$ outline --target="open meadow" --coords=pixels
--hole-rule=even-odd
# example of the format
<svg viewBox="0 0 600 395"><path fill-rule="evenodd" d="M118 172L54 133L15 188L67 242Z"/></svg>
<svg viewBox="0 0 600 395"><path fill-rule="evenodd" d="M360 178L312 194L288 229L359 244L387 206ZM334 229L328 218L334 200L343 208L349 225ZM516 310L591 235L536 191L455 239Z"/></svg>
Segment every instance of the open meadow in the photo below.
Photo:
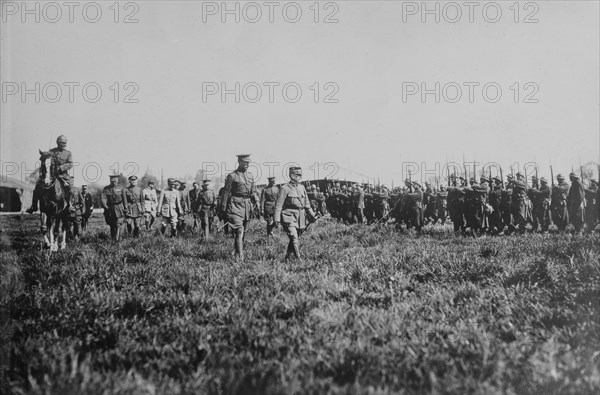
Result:
<svg viewBox="0 0 600 395"><path fill-rule="evenodd" d="M421 236L393 231L393 226L346 226L326 218L316 224L300 239L304 261L289 264L283 260L288 238L279 230L270 242L265 238L264 223L253 222L246 241L246 263L231 260L232 241L221 233L205 244L190 232L177 239L162 238L149 231L137 240L127 234L118 245L111 242L101 214L95 214L89 229L79 242L70 242L65 252L40 251L37 216L1 216L2 393L63 394L193 394L456 393L583 394L600 392L600 240L598 236L535 235L473 238L455 237L449 226L426 226Z"/></svg>

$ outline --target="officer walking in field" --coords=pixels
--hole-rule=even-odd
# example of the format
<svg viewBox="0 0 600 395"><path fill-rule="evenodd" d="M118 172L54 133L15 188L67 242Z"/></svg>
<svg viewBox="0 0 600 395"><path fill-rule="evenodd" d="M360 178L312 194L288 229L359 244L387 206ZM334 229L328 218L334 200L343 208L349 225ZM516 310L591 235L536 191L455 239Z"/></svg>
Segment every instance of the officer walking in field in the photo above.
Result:
<svg viewBox="0 0 600 395"><path fill-rule="evenodd" d="M214 212L216 204L216 197L213 190L209 188L210 184L210 180L207 179L203 180L202 189L198 194L197 198L198 202L200 221L203 233L204 240L208 240L210 236L210 230L212 226L212 222L214 217Z"/></svg>
<svg viewBox="0 0 600 395"><path fill-rule="evenodd" d="M158 209L159 207L158 216L162 216L161 227L161 232L164 236L167 227L170 227L170 233L171 237L177 237L177 232L178 218L183 212L183 208L181 202L181 194L177 187L178 185L175 179L169 177L168 182L168 188L162 191L158 201Z"/></svg>
<svg viewBox="0 0 600 395"><path fill-rule="evenodd" d="M275 220L274 216L275 208L275 204L279 191L279 187L275 185L275 177L268 177L268 185L263 189L261 193L260 204L260 210L262 211L263 217L267 223L267 235L272 237L273 232Z"/></svg>
<svg viewBox="0 0 600 395"><path fill-rule="evenodd" d="M93 200L92 196L87 189L87 185L82 185L81 190L81 195L83 199L84 206L81 218L81 227L82 231L86 231L89 218L91 217L93 210Z"/></svg>
<svg viewBox="0 0 600 395"><path fill-rule="evenodd" d="M193 187L188 194L188 199L190 203L190 207L193 218L193 225L192 229L196 229L199 225L199 212L200 208L198 198L200 191L199 183L194 181L192 185Z"/></svg>
<svg viewBox="0 0 600 395"><path fill-rule="evenodd" d="M120 229L123 223L123 217L129 212L126 203L126 193L125 188L118 184L119 179L119 175L110 175L110 185L104 187L101 199L101 203L104 210L105 223L110 226L110 234L113 241L118 242L120 239Z"/></svg>
<svg viewBox="0 0 600 395"><path fill-rule="evenodd" d="M254 176L247 171L250 164L250 155L246 154L237 155L238 161L238 168L227 176L225 183L221 205L221 211L225 213L228 226L231 228L234 234L234 258L244 261L244 243L248 222L252 217L253 207L257 202L257 193L254 178Z"/></svg>
<svg viewBox="0 0 600 395"><path fill-rule="evenodd" d="M156 191L154 188L154 181L149 181L146 188L143 189L142 193L144 205L144 215L146 231L147 230L151 229L152 226L157 213L158 198L157 197Z"/></svg>
<svg viewBox="0 0 600 395"><path fill-rule="evenodd" d="M138 237L140 233L140 223L141 219L144 214L144 198L142 190L138 185L138 180L137 176L133 175L128 178L130 184L126 191L128 211L126 218L126 226L129 234L133 233L133 237Z"/></svg>
<svg viewBox="0 0 600 395"><path fill-rule="evenodd" d="M290 259L292 256L299 260L300 257L299 244L299 238L310 222L314 222L316 218L309 201L305 188L301 183L302 171L300 167L290 167L289 171L290 181L281 188L278 194L274 212L275 226L277 227L280 221L283 225L284 229L288 236L289 240L286 256L286 260Z"/></svg>

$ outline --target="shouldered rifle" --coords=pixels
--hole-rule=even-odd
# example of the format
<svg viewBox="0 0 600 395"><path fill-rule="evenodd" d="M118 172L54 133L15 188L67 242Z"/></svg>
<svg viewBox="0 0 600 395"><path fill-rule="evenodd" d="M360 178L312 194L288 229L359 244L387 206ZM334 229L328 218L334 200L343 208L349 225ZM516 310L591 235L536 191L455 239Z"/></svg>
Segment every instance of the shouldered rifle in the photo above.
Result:
<svg viewBox="0 0 600 395"><path fill-rule="evenodd" d="M551 164L550 166L551 178L551 184L554 189L555 184L554 183L553 168Z"/></svg>

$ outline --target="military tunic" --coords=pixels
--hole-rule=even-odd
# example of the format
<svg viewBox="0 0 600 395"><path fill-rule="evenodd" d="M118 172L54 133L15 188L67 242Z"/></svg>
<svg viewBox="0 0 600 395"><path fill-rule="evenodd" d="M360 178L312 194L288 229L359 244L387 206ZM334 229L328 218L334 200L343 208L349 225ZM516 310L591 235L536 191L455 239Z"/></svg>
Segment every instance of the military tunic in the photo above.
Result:
<svg viewBox="0 0 600 395"><path fill-rule="evenodd" d="M226 213L227 221L232 229L237 229L245 226L246 222L252 218L253 204L256 200L256 189L253 175L246 171L236 170L228 175L225 183L221 205L221 211Z"/></svg>
<svg viewBox="0 0 600 395"><path fill-rule="evenodd" d="M563 180L555 186L553 186L552 190L551 207L552 221L557 227L559 231L564 231L569 223L569 214L567 206L567 197L569 193L570 185Z"/></svg>

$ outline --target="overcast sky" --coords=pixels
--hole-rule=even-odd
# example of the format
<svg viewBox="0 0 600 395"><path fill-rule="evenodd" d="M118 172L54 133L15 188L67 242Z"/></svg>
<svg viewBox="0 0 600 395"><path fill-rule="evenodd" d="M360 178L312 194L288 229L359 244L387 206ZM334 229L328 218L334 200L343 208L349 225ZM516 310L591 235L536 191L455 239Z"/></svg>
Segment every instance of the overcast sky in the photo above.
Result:
<svg viewBox="0 0 600 395"><path fill-rule="evenodd" d="M321 164L319 176L332 175L323 165L332 161L342 177L350 177L347 169L360 173L354 177L379 177L383 183L400 182L403 162L425 162L466 161L512 163L539 162L542 175L549 175L548 164L564 174L580 162L600 160L599 1L567 1L521 2L517 12L513 1L479 2L471 9L458 1L459 8L429 1L429 8L439 7L439 24L421 9L422 2L366 1L321 2L316 13L315 1L273 2L271 24L268 6L258 1L262 15L257 15L257 7L238 1L239 15L222 15L221 2L181 1L120 2L117 16L113 1L99 2L102 15L96 19L96 8L80 3L72 9L72 24L69 20L69 8L58 1L62 13L39 2L39 15L24 13L21 2L2 2L1 73L2 80L1 157L4 173L14 170L10 162L26 163L30 171L38 158L37 148L48 149L59 134L65 134L79 168L75 171L76 185L95 180L96 169L102 169L101 183L107 183L111 165L119 162L121 173L130 174L135 168L122 168L128 162L138 163L141 176L148 165L155 174L176 175L193 174L205 163L228 164L222 171L234 169L236 153L251 153L265 179L271 162L278 162L275 175L280 178L284 163L297 162L306 168L316 162ZM239 104L232 93L222 99L219 91L223 85L233 91L240 84ZM40 104L32 94L21 96L23 87L33 90L39 82ZM439 104L433 92L421 98L421 87L434 91L439 82ZM99 163L87 166L88 180L80 172L85 163ZM94 104L95 87L101 87L102 95ZM73 84L73 103L69 102L69 82ZM56 85L61 86L63 96L57 97ZM90 82L86 97L81 89ZM315 172L305 170L306 179ZM26 3L35 11L35 2Z"/></svg>

